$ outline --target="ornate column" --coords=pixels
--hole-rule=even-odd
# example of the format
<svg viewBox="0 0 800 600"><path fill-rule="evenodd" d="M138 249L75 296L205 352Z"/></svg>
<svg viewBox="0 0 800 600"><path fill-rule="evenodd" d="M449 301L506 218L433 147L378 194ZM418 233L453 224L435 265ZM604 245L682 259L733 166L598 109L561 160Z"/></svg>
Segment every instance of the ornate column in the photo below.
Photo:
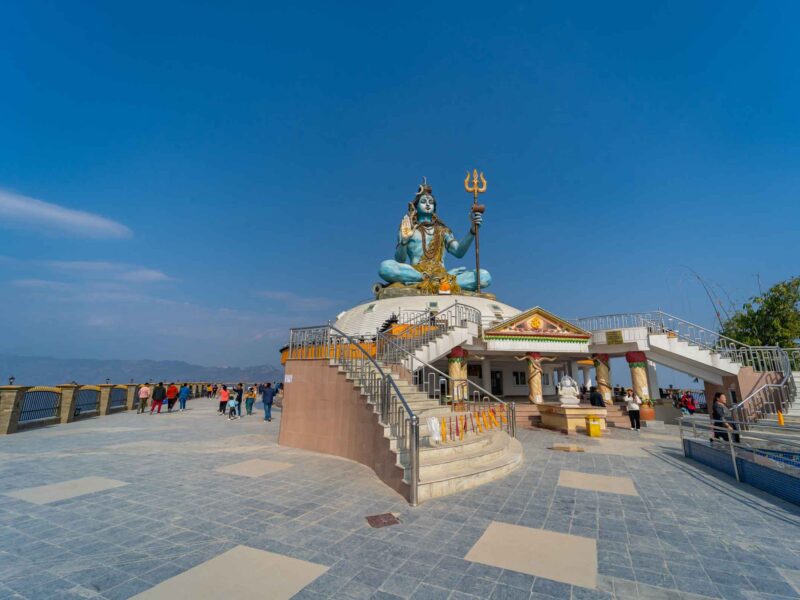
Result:
<svg viewBox="0 0 800 600"><path fill-rule="evenodd" d="M647 375L647 361L645 353L640 351L626 352L625 357L629 365L631 376L632 386L636 394L643 400L650 399Z"/></svg>
<svg viewBox="0 0 800 600"><path fill-rule="evenodd" d="M450 377L450 395L454 402L462 401L466 400L468 396L467 373L467 360L468 352L460 347L456 347L447 355L448 363L448 373Z"/></svg>
<svg viewBox="0 0 800 600"><path fill-rule="evenodd" d="M596 374L597 388L603 398L605 404L609 406L613 404L612 388L610 384L610 360L608 354L594 354L593 357Z"/></svg>

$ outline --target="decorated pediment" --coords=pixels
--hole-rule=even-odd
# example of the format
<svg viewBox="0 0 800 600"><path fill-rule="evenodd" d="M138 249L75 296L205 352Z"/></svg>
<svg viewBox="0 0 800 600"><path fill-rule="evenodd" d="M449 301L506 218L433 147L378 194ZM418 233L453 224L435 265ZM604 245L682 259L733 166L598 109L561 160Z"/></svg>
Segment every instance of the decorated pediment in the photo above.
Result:
<svg viewBox="0 0 800 600"><path fill-rule="evenodd" d="M591 338L591 334L572 324L550 313L539 307L535 307L525 312L493 326L485 331L484 339L528 339L585 342Z"/></svg>

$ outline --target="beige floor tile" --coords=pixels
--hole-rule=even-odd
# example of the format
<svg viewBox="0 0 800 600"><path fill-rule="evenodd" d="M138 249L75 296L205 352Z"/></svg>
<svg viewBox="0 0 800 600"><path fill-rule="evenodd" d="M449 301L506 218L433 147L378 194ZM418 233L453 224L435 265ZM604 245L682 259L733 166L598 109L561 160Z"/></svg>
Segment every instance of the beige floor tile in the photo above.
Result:
<svg viewBox="0 0 800 600"><path fill-rule="evenodd" d="M125 482L101 477L91 477L69 480L53 484L22 489L5 493L5 495L41 505L123 486L129 485Z"/></svg>
<svg viewBox="0 0 800 600"><path fill-rule="evenodd" d="M471 561L589 588L595 588L597 583L597 556L596 543L594 539L497 522L493 522L464 558Z"/></svg>
<svg viewBox="0 0 800 600"><path fill-rule="evenodd" d="M634 441L630 441L611 439L599 439L597 444L584 443L585 452L590 454L609 455L614 455L630 457L648 457L652 455L644 449L653 444Z"/></svg>
<svg viewBox="0 0 800 600"><path fill-rule="evenodd" d="M165 581L133 598L140 600L214 600L220 599L241 600L257 599L284 600L290 598L315 579L327 571L329 567L265 551L242 546L238 546L185 572Z"/></svg>
<svg viewBox="0 0 800 600"><path fill-rule="evenodd" d="M260 459L253 459L247 461L226 465L214 470L218 472L237 475L254 478L286 469L294 466L290 463L279 462Z"/></svg>
<svg viewBox="0 0 800 600"><path fill-rule="evenodd" d="M585 473L565 470L560 470L558 485L560 486L602 492L633 496L639 496L631 478L625 477L610 476Z"/></svg>

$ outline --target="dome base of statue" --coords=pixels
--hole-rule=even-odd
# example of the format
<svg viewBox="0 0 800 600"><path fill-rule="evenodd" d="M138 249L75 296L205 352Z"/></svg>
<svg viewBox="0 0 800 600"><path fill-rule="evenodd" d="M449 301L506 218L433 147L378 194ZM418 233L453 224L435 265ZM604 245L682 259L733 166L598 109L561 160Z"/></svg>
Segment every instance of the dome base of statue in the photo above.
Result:
<svg viewBox="0 0 800 600"><path fill-rule="evenodd" d="M352 336L372 338L385 322L394 315L402 321L414 313L432 310L436 312L446 309L457 302L474 308L480 311L482 324L485 328L520 314L521 310L484 295L468 295L464 293L448 295L404 295L396 297L385 297L360 304L339 314L332 325Z"/></svg>
<svg viewBox="0 0 800 600"><path fill-rule="evenodd" d="M384 299L405 297L412 296L429 296L430 294L423 290L418 288L413 285L395 284L386 285L381 283L376 283L373 287L373 292L378 300ZM484 298L490 300L496 300L496 296L492 293L482 292L478 293L462 289L458 296L468 296ZM454 294L439 294L440 297L457 296Z"/></svg>

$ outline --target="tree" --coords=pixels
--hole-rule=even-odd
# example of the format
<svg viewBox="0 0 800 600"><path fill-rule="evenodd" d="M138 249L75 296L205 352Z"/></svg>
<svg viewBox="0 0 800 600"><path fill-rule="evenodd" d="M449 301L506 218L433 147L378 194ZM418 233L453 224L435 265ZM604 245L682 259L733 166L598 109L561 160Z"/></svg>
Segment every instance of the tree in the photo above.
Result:
<svg viewBox="0 0 800 600"><path fill-rule="evenodd" d="M752 298L742 306L742 310L736 312L733 316L723 323L721 334L749 345L766 346L796 347L800 341L800 277L795 277L786 281L780 282L771 287L766 293Z"/></svg>

